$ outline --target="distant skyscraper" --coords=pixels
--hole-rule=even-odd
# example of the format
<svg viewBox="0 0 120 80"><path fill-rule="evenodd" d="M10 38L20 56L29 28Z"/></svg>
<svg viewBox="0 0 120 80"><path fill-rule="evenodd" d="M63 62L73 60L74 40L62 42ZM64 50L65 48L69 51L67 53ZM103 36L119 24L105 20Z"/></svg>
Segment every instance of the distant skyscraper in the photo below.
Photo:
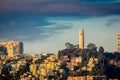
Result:
<svg viewBox="0 0 120 80"><path fill-rule="evenodd" d="M13 40L9 40L11 41L4 42L0 42L0 44L4 46L5 48L6 46L8 56L13 56L15 54L22 54L23 52L23 43L21 42L15 41Z"/></svg>
<svg viewBox="0 0 120 80"><path fill-rule="evenodd" d="M117 43L118 41L117 46L118 46L117 49L118 47L118 52L120 52L120 32L117 36Z"/></svg>
<svg viewBox="0 0 120 80"><path fill-rule="evenodd" d="M82 28L79 32L79 47L80 49L84 49L84 30Z"/></svg>

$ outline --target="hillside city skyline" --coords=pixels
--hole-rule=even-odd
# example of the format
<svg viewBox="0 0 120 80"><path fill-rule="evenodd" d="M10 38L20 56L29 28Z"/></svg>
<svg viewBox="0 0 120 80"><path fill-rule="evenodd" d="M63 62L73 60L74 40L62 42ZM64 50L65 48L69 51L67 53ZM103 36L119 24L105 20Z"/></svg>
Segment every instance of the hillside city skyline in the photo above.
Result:
<svg viewBox="0 0 120 80"><path fill-rule="evenodd" d="M76 43L74 45L79 45L79 47L81 47L81 49L87 48L87 46L89 43L92 43L95 44L94 42L89 42L86 46L83 45L85 44L85 39L84 38L85 38L85 35L84 35L84 29L81 29L78 31L78 43L77 44ZM116 35L116 51L107 51L107 52L117 52L118 51L118 46L119 44L117 39L119 38L117 37L120 33L119 33ZM62 49L57 50L57 52L45 52L44 50L43 52L37 52L37 53L57 53L59 50L62 50L65 47L65 45L64 46ZM18 42L17 40L12 40L12 39L11 40L7 40L7 41L0 41L0 43L3 43L3 44L10 41L11 42L12 41L13 42L13 41L17 41ZM83 39L82 40L80 40L81 37L80 37L81 34L83 34ZM100 46L97 46L97 44L96 45L97 47L100 47L101 46L104 47L104 46L101 45ZM70 41L66 41L65 43L62 43L64 44ZM26 51L25 48L24 51ZM25 53L25 52L22 52ZM82 32L83 32L83 33ZM71 42L70 43L71 43ZM81 44L81 45L80 44ZM25 45L24 45L25 46ZM82 47L81 46L82 46ZM24 48L24 47L23 47Z"/></svg>
<svg viewBox="0 0 120 80"><path fill-rule="evenodd" d="M2 42L0 42L0 45L2 45L5 46L6 48L8 49L7 51L9 51L9 48L7 48L7 45L13 45L14 44L14 45L17 45L18 43L21 44L22 43L21 47L19 48L19 47L15 47L18 48L22 50L22 52L19 52L21 54L25 53L24 51L25 49L24 49L24 45L23 45L24 43L23 42L15 41L15 40L2 41ZM78 33L79 35L78 35L78 44L73 44L73 45L80 45L78 46L81 49L87 48L87 46L86 47L84 45L85 44L85 39L84 38L85 38L85 35L84 35L84 29L80 29ZM120 45L120 39L119 38L120 37L120 33L117 34L117 36L116 36L116 43L117 43L116 48L118 49L116 51L112 51L112 52L120 52L120 46L119 45ZM11 54L11 52L8 52L9 55L13 55L13 54L16 54L16 52L14 53L13 51L12 52L13 54ZM101 46L97 46L95 43L96 46L97 46L97 49L102 46L103 48L105 48L101 45ZM44 52L44 53L55 53L55 52ZM67 42L63 44L70 43L71 44L70 42ZM57 53L60 49L56 52ZM92 42L90 42L91 44ZM41 52L38 52L41 53ZM17 42L17 44L16 43ZM94 44L94 43L93 43ZM65 45L64 45L65 46ZM10 47L11 48L11 47ZM14 49L13 49L14 50ZM109 51L110 52L110 51ZM18 53L18 52L17 52Z"/></svg>

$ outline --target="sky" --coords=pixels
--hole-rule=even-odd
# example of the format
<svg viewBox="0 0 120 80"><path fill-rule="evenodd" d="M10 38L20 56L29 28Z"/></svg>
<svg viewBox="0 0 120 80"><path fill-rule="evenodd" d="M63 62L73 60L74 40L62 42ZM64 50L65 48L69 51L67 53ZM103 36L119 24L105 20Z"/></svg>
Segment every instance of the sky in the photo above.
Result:
<svg viewBox="0 0 120 80"><path fill-rule="evenodd" d="M106 52L112 52L117 51L117 34L120 33L120 0L0 0L0 41L15 40L20 41L24 43L24 53L45 53L43 52L52 53L56 53L60 50L65 49L65 42L69 42L75 45L78 44L78 39L79 31L80 29L84 29L85 43L85 47L90 43L94 43L99 49L99 46L103 46Z"/></svg>

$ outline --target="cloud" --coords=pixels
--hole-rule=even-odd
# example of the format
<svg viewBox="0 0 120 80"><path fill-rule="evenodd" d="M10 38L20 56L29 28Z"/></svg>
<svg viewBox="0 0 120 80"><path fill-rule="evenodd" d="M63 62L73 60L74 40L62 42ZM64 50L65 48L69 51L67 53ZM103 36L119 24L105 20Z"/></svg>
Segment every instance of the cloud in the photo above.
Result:
<svg viewBox="0 0 120 80"><path fill-rule="evenodd" d="M65 24L61 24L57 25L59 24L53 24L55 25L50 25L42 27L40 26L34 27L38 30L42 32L39 34L42 38L42 39L48 39L48 38L53 36L53 35L61 33L65 30L67 30L73 27L72 26L72 25ZM56 21L56 23L57 23L57 22ZM42 36L43 36L44 37L42 37Z"/></svg>
<svg viewBox="0 0 120 80"><path fill-rule="evenodd" d="M118 0L86 0L82 3L87 4L111 4L116 3L120 3L120 1Z"/></svg>
<svg viewBox="0 0 120 80"><path fill-rule="evenodd" d="M111 27L109 26L115 27L113 25L120 23L120 18L115 18L108 20L108 22L106 24L107 27Z"/></svg>
<svg viewBox="0 0 120 80"><path fill-rule="evenodd" d="M21 12L23 13L27 12L36 14L45 15L73 15L71 14L80 15L96 15L94 16L113 14L120 14L120 2L115 0L106 1L96 0L97 1L93 0L1 0L0 3L0 11L4 13L13 12L19 12L17 13Z"/></svg>
<svg viewBox="0 0 120 80"><path fill-rule="evenodd" d="M56 24L55 25L47 26L42 27L40 26L35 27L38 29L44 30L57 31L68 29L72 27L71 25L65 24Z"/></svg>
<svg viewBox="0 0 120 80"><path fill-rule="evenodd" d="M67 23L59 23L59 21L54 21L54 19L52 23L51 21L50 23L49 18L46 18L42 19L42 18L38 16L38 17L33 19L33 18L26 19L24 16L24 20L20 18L18 19L20 20L15 19L4 22L0 24L0 34L1 34L0 38L5 39L9 39L7 40L12 39L26 41L30 41L34 40L39 39L43 40L48 38L54 35L54 34L58 34L65 30L72 28L72 25L71 25Z"/></svg>

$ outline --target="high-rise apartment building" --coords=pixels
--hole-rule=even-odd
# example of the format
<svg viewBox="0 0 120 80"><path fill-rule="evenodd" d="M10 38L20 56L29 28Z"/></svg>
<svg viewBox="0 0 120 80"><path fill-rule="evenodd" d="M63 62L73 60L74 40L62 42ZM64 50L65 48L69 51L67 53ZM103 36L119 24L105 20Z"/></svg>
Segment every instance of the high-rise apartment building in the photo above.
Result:
<svg viewBox="0 0 120 80"><path fill-rule="evenodd" d="M13 40L9 40L11 41L4 42L0 42L0 44L4 46L5 48L6 46L8 56L13 56L15 54L22 54L23 52L23 43L21 42L15 41Z"/></svg>
<svg viewBox="0 0 120 80"><path fill-rule="evenodd" d="M84 30L82 28L79 32L79 47L80 49L84 49Z"/></svg>
<svg viewBox="0 0 120 80"><path fill-rule="evenodd" d="M117 44L118 52L120 52L120 32L117 36L117 41L118 43Z"/></svg>

